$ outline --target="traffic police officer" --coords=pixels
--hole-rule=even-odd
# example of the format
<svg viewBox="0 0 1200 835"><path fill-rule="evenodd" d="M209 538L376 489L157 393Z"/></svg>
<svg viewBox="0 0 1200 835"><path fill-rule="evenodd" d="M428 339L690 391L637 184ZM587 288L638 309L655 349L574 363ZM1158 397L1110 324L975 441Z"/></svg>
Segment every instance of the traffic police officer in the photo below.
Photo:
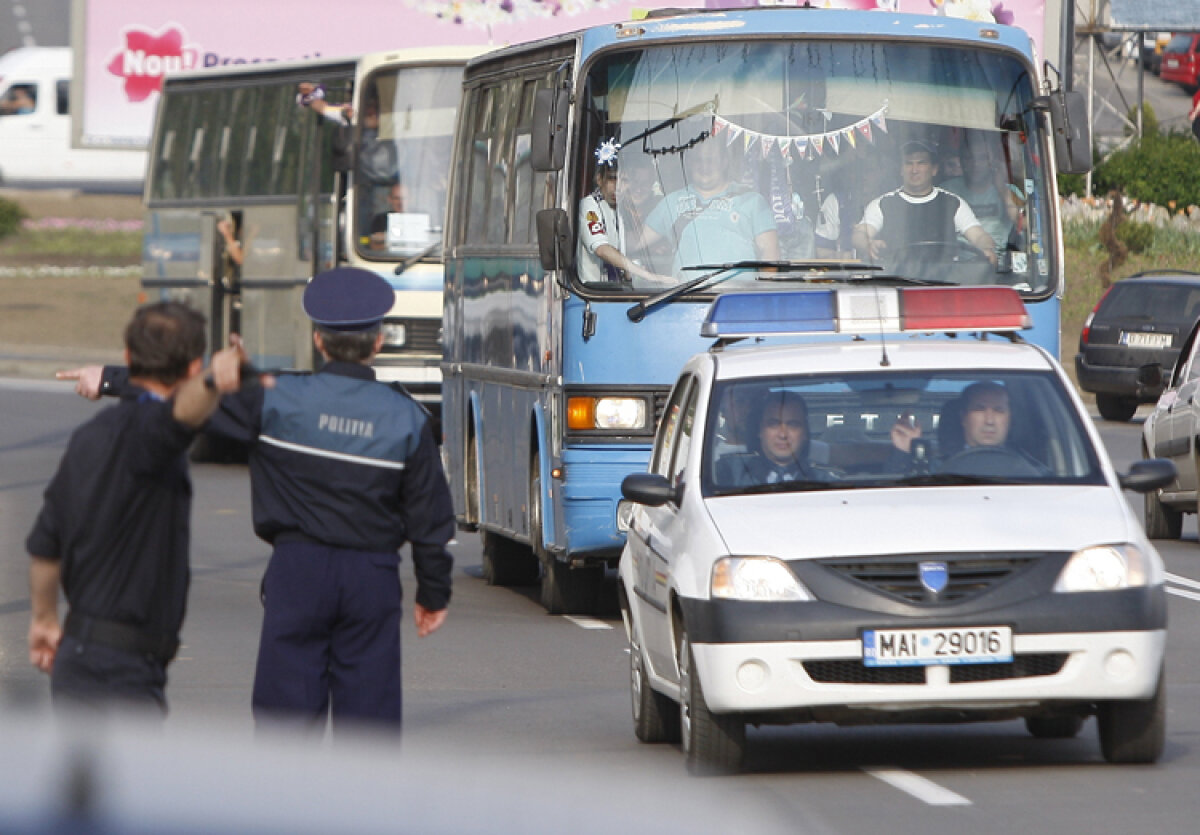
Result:
<svg viewBox="0 0 1200 835"><path fill-rule="evenodd" d="M454 534L453 509L429 415L402 387L378 383L369 364L382 346L382 320L394 303L394 291L383 278L365 269L341 268L316 276L305 289L302 306L315 325L314 344L327 363L314 375L280 375L274 384L225 397L208 430L249 442L254 531L274 548L263 582L264 616L253 693L255 720L287 719L322 724L328 710L336 720L366 720L399 726L401 717L399 548L411 542L417 585L414 614L419 637L442 626L450 596L452 558L445 547Z"/></svg>

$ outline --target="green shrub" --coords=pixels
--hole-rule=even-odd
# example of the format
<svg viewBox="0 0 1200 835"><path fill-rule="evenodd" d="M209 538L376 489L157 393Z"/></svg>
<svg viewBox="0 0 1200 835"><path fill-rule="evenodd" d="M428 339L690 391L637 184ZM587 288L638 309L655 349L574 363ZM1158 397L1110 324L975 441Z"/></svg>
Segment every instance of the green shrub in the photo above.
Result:
<svg viewBox="0 0 1200 835"><path fill-rule="evenodd" d="M1152 105L1149 101L1143 104L1143 128L1142 135L1146 136L1159 133L1159 122ZM1135 127L1137 122L1137 111L1136 106L1130 108L1127 114L1128 119ZM1127 132L1132 133L1132 129L1127 129Z"/></svg>
<svg viewBox="0 0 1200 835"><path fill-rule="evenodd" d="M1155 236L1155 227L1151 224L1132 221L1126 221L1118 226L1116 230L1116 236L1119 241L1127 246L1132 253L1143 253L1149 250L1153 245Z"/></svg>
<svg viewBox="0 0 1200 835"><path fill-rule="evenodd" d="M1149 133L1140 140L1117 152L1097 166L1093 174L1093 193L1104 194L1119 187L1128 198L1164 206L1173 203L1177 206L1200 204L1200 178L1196 173L1200 168L1200 146L1190 133L1173 132L1169 134Z"/></svg>
<svg viewBox="0 0 1200 835"><path fill-rule="evenodd" d="M0 196L0 240L19 231L21 221L27 217L20 204Z"/></svg>

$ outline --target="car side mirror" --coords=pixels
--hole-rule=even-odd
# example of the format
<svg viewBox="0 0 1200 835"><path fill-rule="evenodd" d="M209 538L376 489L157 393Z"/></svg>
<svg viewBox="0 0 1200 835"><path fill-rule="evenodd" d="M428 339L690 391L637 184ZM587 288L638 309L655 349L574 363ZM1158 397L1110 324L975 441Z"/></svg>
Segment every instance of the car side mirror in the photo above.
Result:
<svg viewBox="0 0 1200 835"><path fill-rule="evenodd" d="M1157 458L1136 461L1132 464L1128 473L1118 475L1121 488L1140 493L1145 493L1165 486L1176 480L1177 472L1174 463L1168 459Z"/></svg>
<svg viewBox="0 0 1200 835"><path fill-rule="evenodd" d="M653 507L658 507L669 502L678 503L682 491L673 486L669 479L661 475L649 473L636 473L627 476L623 479L621 487L622 495L627 499L633 502Z"/></svg>

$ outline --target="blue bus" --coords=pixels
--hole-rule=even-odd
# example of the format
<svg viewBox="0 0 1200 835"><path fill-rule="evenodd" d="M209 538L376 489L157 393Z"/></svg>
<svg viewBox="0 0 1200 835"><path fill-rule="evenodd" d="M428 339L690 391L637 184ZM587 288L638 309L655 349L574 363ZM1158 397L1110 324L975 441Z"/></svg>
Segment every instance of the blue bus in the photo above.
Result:
<svg viewBox="0 0 1200 835"><path fill-rule="evenodd" d="M1081 97L1051 85L1035 58L1029 35L1015 27L917 15L776 7L715 11L678 10L502 49L467 63L447 208L443 349L444 452L461 529L481 531L487 581L499 585L541 583L542 604L551 612L584 612L596 605L605 567L613 565L624 543L615 516L623 475L644 468L668 389L687 357L710 346L699 327L714 297L722 293L791 286L1007 285L1019 291L1034 322L1029 338L1057 355L1063 264L1054 172L1087 170L1091 146ZM992 230L983 246L972 221L939 238L912 225L913 239L874 246L871 202L902 190L918 157L931 188L958 189L978 206L976 224ZM612 270L596 261L598 227L621 254ZM616 208L599 207L615 171ZM976 168L969 189L961 184L968 155Z"/></svg>

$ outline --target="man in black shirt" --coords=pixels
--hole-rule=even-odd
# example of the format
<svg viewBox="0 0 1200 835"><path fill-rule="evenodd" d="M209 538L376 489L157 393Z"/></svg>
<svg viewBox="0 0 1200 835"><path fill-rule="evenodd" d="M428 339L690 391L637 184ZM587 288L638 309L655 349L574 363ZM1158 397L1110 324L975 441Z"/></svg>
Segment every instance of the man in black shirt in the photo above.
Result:
<svg viewBox="0 0 1200 835"><path fill-rule="evenodd" d="M205 323L204 316L179 303L161 303L140 308L124 331L131 383L119 404L101 412L75 431L45 496L44 505L25 544L32 559L30 573L32 614L29 636L30 661L51 676L51 694L56 705L104 707L114 703L165 710L166 667L177 649L189 582L188 550L191 489L185 453L196 431L218 405L219 392L237 390L241 352L234 347L214 354L210 371L204 371ZM65 624L60 625L57 608L60 583L70 608Z"/></svg>

